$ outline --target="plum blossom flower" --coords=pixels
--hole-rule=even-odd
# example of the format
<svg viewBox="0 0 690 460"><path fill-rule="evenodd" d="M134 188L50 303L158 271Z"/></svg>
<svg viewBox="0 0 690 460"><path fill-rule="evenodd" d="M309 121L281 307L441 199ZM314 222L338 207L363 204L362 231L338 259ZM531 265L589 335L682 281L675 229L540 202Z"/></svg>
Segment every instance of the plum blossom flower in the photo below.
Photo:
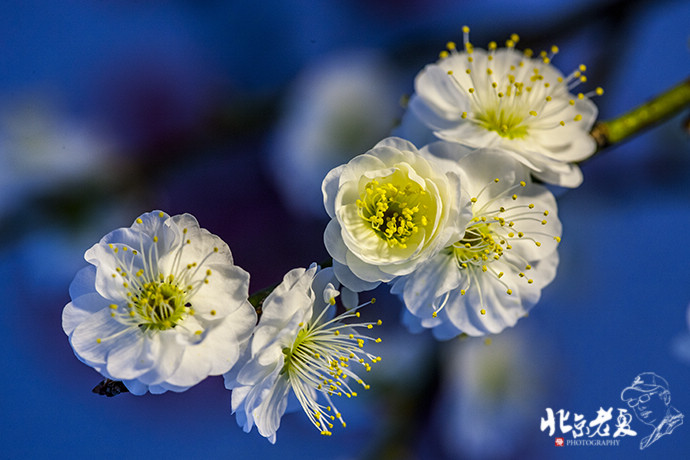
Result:
<svg viewBox="0 0 690 460"><path fill-rule="evenodd" d="M520 52L514 48L519 39L514 33L503 48L498 48L495 42L490 43L487 50L475 48L469 41L469 28L464 27L464 51L457 51L455 43L449 42L439 61L426 66L415 78L415 91L402 124L396 134L417 142L424 136L418 125L422 124L441 139L477 148L490 147L506 150L514 158L529 168L536 177L547 183L574 188L582 183L582 173L576 163L595 153L596 143L589 134L597 115L597 108L588 97L603 94L601 87L587 94L570 92L581 83L587 81L584 64L565 77L550 62L559 49L555 46L535 57L530 49Z"/></svg>
<svg viewBox="0 0 690 460"><path fill-rule="evenodd" d="M469 219L468 198L464 197L460 185L460 171L454 162L432 156L424 148L420 151L410 142L397 138L387 138L378 143L374 148L329 172L322 184L325 208L331 218L324 235L325 246L333 259L333 267L338 280L348 288L357 292L374 288L381 282L388 282L398 276L408 274L460 235Z"/></svg>
<svg viewBox="0 0 690 460"><path fill-rule="evenodd" d="M358 328L372 329L378 323L360 322L345 324L344 319L359 318L358 306L334 317L335 297L339 295L338 284L331 268L320 270L314 263L308 269L296 268L287 273L281 283L265 300L261 316L243 360L244 366L237 366L224 375L226 388L232 389L232 409L240 426L248 433L255 424L261 435L274 444L281 417L288 407L288 397L296 399L314 426L324 435L331 435L332 424L337 418L344 427L344 420L333 401L333 396L356 397L355 384L366 389L370 388L359 375L362 371L369 371L372 365L381 359L363 350L367 341L381 341L358 332Z"/></svg>
<svg viewBox="0 0 690 460"><path fill-rule="evenodd" d="M413 331L431 327L437 339L445 340L463 333L473 336L499 332L516 324L539 299L543 288L554 279L558 262L557 244L561 235L561 224L558 219L555 197L544 187L530 182L528 171L504 152L486 149L475 151L457 144L438 142L428 146L431 152L444 158L454 159L464 171L463 183L471 197L472 218L465 228L463 235L409 275L401 277L394 282L391 292L400 295L408 309L404 320Z"/></svg>
<svg viewBox="0 0 690 460"><path fill-rule="evenodd" d="M158 210L139 216L130 228L120 228L109 233L85 253L85 259L91 264L78 272L70 287L71 302L64 307L62 319L63 328L77 357L109 379L123 381L130 392L139 395L147 392L184 391L210 375L221 375L234 365L247 343L256 321L256 313L247 299L249 274L235 265L229 248L220 238L201 228L195 218L188 214L171 217Z"/></svg>

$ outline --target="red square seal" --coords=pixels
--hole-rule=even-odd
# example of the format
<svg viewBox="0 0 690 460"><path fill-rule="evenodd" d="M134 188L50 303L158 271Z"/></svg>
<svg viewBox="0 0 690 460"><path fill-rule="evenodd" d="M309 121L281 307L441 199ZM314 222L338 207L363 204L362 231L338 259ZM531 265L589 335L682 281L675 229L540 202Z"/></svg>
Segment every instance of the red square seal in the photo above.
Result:
<svg viewBox="0 0 690 460"><path fill-rule="evenodd" d="M564 438L562 437L558 437L556 438L555 439L555 446L558 447L562 447L565 445L564 442Z"/></svg>

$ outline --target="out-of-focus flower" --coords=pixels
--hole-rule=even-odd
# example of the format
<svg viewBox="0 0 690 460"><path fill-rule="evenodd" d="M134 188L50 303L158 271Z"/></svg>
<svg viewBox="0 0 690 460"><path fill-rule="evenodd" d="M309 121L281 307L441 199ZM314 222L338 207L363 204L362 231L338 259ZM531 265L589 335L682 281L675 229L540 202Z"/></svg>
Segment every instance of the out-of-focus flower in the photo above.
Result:
<svg viewBox="0 0 690 460"><path fill-rule="evenodd" d="M0 209L0 213L11 211L11 207L17 207L23 198L80 180L90 179L104 172L111 166L111 158L115 145L93 126L69 119L41 99L35 97L17 103L4 111L0 117Z"/></svg>
<svg viewBox="0 0 690 460"><path fill-rule="evenodd" d="M230 249L220 238L201 228L195 218L188 214L171 217L161 211L152 211L137 218L130 228L121 228L108 234L86 252L85 258L91 265L78 272L70 287L71 302L63 310L63 327L78 358L107 378L123 381L131 393L138 394L185 390L211 375L222 375L234 365L248 341L256 321L256 314L248 299L249 273L234 265Z"/></svg>
<svg viewBox="0 0 690 460"><path fill-rule="evenodd" d="M373 149L330 171L323 182L322 188L326 210L331 219L324 233L325 246L332 257L335 274L341 283L354 291L373 289L381 282L388 282L398 276L409 274L418 266L461 235L469 219L469 198L464 197L460 184L460 171L455 163L429 154L424 149L420 151L410 142L397 138L387 138L377 144Z"/></svg>
<svg viewBox="0 0 690 460"><path fill-rule="evenodd" d="M566 77L550 63L558 50L556 46L536 57L530 49L520 53L514 48L519 38L515 34L507 41L505 48L498 48L495 42L490 43L487 51L474 48L469 41L469 28L464 27L464 51L457 51L455 43L449 42L439 61L424 68L415 78L415 93L411 99L405 121L396 134L416 142L420 134L418 123L422 123L439 138L473 147L494 147L507 151L517 160L531 169L534 175L545 182L566 187L578 187L582 181L582 173L575 163L593 155L597 144L589 134L597 115L597 108L588 97L603 94L601 87L587 94L572 94L571 90L586 80L584 64Z"/></svg>
<svg viewBox="0 0 690 460"><path fill-rule="evenodd" d="M531 346L539 335L527 329L518 328L507 331L489 341L478 339L459 340L448 344L449 348L444 348L439 362L443 363L441 393L435 407L434 431L443 452L450 458L486 459L491 458L511 458L528 446L533 438L534 414L543 412L543 402L551 388L547 373L548 363L557 361L550 354L549 350Z"/></svg>
<svg viewBox="0 0 690 460"><path fill-rule="evenodd" d="M232 408L238 423L248 433L255 424L261 435L274 444L281 417L288 407L288 398L295 397L310 420L325 435L329 435L336 419L345 427L345 422L332 400L332 396L357 397L354 384L369 388L354 368L359 367L367 372L380 358L362 350L367 341L379 341L359 332L357 328L372 328L376 323L364 322L345 324L344 319L359 317L358 308L353 308L334 318L335 297L339 295L338 284L330 267L319 271L314 263L309 269L299 268L291 270L264 302L261 317L245 354L245 365L237 366L224 376L226 388L232 389Z"/></svg>
<svg viewBox="0 0 690 460"><path fill-rule="evenodd" d="M689 364L690 364L690 331L688 331L687 331L675 339L672 345L673 352L679 359ZM690 330L690 304L687 309L686 316L686 320L688 328Z"/></svg>
<svg viewBox="0 0 690 460"><path fill-rule="evenodd" d="M507 327L513 326L539 300L542 289L554 279L558 262L557 244L560 240L561 224L558 218L555 198L545 187L531 183L528 171L504 152L488 149L472 150L457 144L439 142L429 145L429 152L456 161L464 172L463 185L471 197L472 218L465 228L463 236L441 251L414 272L395 281L391 292L399 294L411 314L404 320L412 329L431 328L438 339L447 339L464 332L473 336L500 332Z"/></svg>
<svg viewBox="0 0 690 460"><path fill-rule="evenodd" d="M323 217L323 207L319 195L321 181L327 172L334 167L348 161L358 153L364 151L389 134L399 111L398 99L401 93L399 79L383 56L371 51L347 51L329 55L317 61L302 72L292 88L287 100L285 113L272 140L270 156L270 170L285 199L285 203L292 211L319 217Z"/></svg>

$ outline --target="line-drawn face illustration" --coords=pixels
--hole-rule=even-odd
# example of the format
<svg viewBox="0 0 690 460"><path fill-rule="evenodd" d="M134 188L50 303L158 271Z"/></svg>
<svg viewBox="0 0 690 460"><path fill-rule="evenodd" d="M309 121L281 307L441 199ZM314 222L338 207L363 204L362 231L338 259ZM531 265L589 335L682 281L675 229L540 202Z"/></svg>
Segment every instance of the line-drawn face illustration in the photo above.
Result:
<svg viewBox="0 0 690 460"><path fill-rule="evenodd" d="M651 434L640 441L640 449L647 448L661 437L672 433L675 428L683 423L683 414L671 405L671 395L668 383L665 379L652 372L644 372L635 377L631 385L625 388L621 393L621 399L626 402L635 414L637 419L653 428Z"/></svg>
<svg viewBox="0 0 690 460"><path fill-rule="evenodd" d="M654 425L663 418L670 403L670 393L667 391L654 390L647 393L642 393L636 398L631 399L627 401L628 405L632 408L635 414L640 421L649 425Z"/></svg>

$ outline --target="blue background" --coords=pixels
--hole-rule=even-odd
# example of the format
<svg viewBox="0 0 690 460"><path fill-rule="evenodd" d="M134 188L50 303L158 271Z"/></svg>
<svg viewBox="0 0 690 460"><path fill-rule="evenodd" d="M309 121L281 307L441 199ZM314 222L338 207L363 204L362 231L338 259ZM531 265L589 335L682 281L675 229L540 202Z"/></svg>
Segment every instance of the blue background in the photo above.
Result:
<svg viewBox="0 0 690 460"><path fill-rule="evenodd" d="M245 435L230 414L230 396L219 377L210 378L185 393L107 398L90 393L100 376L75 358L61 328L61 309L69 301L68 284L83 262L83 252L107 232L152 209L193 213L204 227L221 236L232 248L236 263L251 273L252 291L273 283L290 269L327 258L321 240L327 217L302 214L287 206L272 165L280 126L291 111L295 79L345 50L372 49L394 69L396 91L410 94L415 73L434 59L447 40L461 40L460 26L471 25L473 42L480 46L519 33L522 47L544 49L556 42L561 50L554 63L565 72L586 62L590 81L605 88L605 95L596 99L602 120L618 115L685 78L690 70L690 4L686 1L579 1L473 2L434 0L267 1L77 1L51 2L27 0L0 5L0 154L6 174L0 176L0 269L1 315L0 458L320 458L637 458L686 458L690 448L689 421L641 453L638 442L649 428L633 419L636 438L622 438L620 447L554 447L554 439L538 427L547 407L585 414L591 420L600 407L625 407L619 394L640 372L653 371L669 380L674 406L690 415L690 364L674 348L689 335L686 313L690 297L690 148L683 114L584 163L584 185L573 191L559 191L559 214L564 226L559 273L529 317L485 345L482 339L436 343L426 334L410 336L398 322L401 305L381 288L369 313L383 318L381 362L371 373L372 390L339 406L349 424L328 438L319 435L301 412L284 416L275 446L253 432ZM36 130L16 128L26 110L45 121ZM81 150L79 136L97 137L108 139ZM33 138L49 139L33 164ZM78 167L84 154L95 158L89 168ZM82 126L61 139L65 127ZM40 167L52 157L59 167Z"/></svg>

